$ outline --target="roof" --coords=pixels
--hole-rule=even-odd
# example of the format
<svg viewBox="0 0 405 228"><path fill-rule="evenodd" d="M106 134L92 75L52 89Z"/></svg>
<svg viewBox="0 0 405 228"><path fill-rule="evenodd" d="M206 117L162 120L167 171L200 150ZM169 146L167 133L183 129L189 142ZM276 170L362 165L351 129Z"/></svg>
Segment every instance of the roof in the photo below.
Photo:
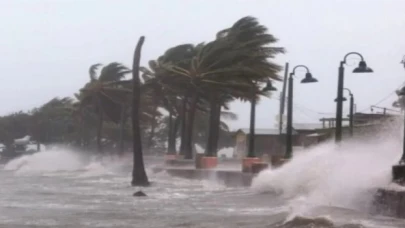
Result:
<svg viewBox="0 0 405 228"><path fill-rule="evenodd" d="M382 113L366 113L356 112L355 114L354 112L354 117L361 117L359 116L366 117L396 117L400 116L399 114L385 113L386 114Z"/></svg>
<svg viewBox="0 0 405 228"><path fill-rule="evenodd" d="M294 123L293 126L294 129L299 130L313 130L323 128L323 124L321 123Z"/></svg>
<svg viewBox="0 0 405 228"><path fill-rule="evenodd" d="M359 120L363 120L367 121L371 119L369 118L375 119L392 118L399 117L402 115L388 113L384 114L385 113L362 113L358 112L353 114L354 120L359 121ZM327 118L321 118L320 121L334 121L337 119L334 117L331 117ZM342 118L343 121L348 121L351 119L347 118ZM350 117L349 113L346 117Z"/></svg>
<svg viewBox="0 0 405 228"><path fill-rule="evenodd" d="M321 123L294 123L293 126L293 133L294 135L298 134L298 131L303 130L310 130L323 129L323 124ZM255 134L258 135L279 135L279 129L261 128L256 128L255 130ZM250 131L249 128L242 128L237 130L237 131L241 131L245 133L245 134L249 134ZM286 129L282 129L282 134L286 134Z"/></svg>
<svg viewBox="0 0 405 228"><path fill-rule="evenodd" d="M256 128L255 131L255 135L279 135L279 129L270 129L260 128ZM237 132L240 131L241 131L246 134L249 134L250 130L249 128L241 128L243 129L238 129ZM286 134L286 130L284 128L282 131L282 134ZM294 130L293 131L293 135L299 134L298 133L298 132Z"/></svg>
<svg viewBox="0 0 405 228"><path fill-rule="evenodd" d="M334 121L337 119L334 117L323 117L325 118L321 118L320 121ZM348 118L342 118L342 120L347 121L351 120Z"/></svg>

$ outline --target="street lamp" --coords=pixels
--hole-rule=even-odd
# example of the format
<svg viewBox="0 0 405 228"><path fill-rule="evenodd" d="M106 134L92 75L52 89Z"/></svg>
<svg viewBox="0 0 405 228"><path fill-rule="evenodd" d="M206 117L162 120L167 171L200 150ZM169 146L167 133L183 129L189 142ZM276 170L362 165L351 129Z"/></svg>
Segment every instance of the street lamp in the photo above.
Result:
<svg viewBox="0 0 405 228"><path fill-rule="evenodd" d="M313 83L318 81L318 80L312 77L312 75L309 70L305 65L299 65L295 66L290 74L288 84L288 94L287 115L287 122L286 143L286 151L285 158L289 160L292 156L292 147L293 147L292 137L293 125L292 127L293 121L293 76L295 75L295 71L296 69L301 67L306 69L306 71L305 78L301 80L301 83Z"/></svg>
<svg viewBox="0 0 405 228"><path fill-rule="evenodd" d="M342 126L343 104L343 99L344 77L344 64L346 64L347 57L352 54L357 55L361 58L358 67L353 70L353 73L369 73L373 72L373 70L367 66L366 62L365 62L363 57L360 53L356 52L350 52L344 56L344 59L340 63L338 74L337 96L336 119L335 140L336 142L340 142L342 138Z"/></svg>
<svg viewBox="0 0 405 228"><path fill-rule="evenodd" d="M353 114L354 110L354 98L353 94L350 89L346 88L343 89L349 92L350 100L350 105L349 118L349 122L350 136L353 137L353 124L354 112ZM346 99L347 98L344 98L344 102Z"/></svg>
<svg viewBox="0 0 405 228"><path fill-rule="evenodd" d="M400 159L399 164L392 167L392 171L393 181L403 183L405 180L405 113L404 116L404 127L403 132L404 130L403 139L403 148L402 155ZM404 87L399 91L398 95L401 96L405 96L405 87Z"/></svg>
<svg viewBox="0 0 405 228"><path fill-rule="evenodd" d="M256 102L256 98L254 93L251 100L250 125L250 132L249 137L248 152L247 157L254 158L252 157L256 157L255 154L255 118ZM264 91L262 92L270 91L276 91L277 89L273 86L271 81L269 80L268 80L265 87L260 91Z"/></svg>

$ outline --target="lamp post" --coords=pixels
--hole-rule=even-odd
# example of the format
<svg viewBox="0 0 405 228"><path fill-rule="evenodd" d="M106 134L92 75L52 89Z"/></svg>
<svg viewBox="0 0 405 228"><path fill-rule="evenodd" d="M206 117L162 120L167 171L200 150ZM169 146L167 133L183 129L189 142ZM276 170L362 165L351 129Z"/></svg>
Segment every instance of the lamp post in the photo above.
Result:
<svg viewBox="0 0 405 228"><path fill-rule="evenodd" d="M392 169L392 173L393 181L398 183L403 184L405 180L405 112L404 115L404 119L403 138L403 144L402 155L400 159L399 164L393 166ZM405 87L401 87L403 88L397 92L398 96L402 96L402 99L405 95ZM405 107L405 103L403 99L400 100L403 101L398 104L402 109ZM402 65L403 63L405 68L405 56L404 56L401 62Z"/></svg>
<svg viewBox="0 0 405 228"><path fill-rule="evenodd" d="M354 109L354 98L353 94L350 89L346 88L343 89L349 92L350 99L350 103L349 119L349 129L350 137L354 136L353 135L353 125ZM343 102L347 100L344 96L342 99ZM337 102L338 99L337 98L333 101Z"/></svg>
<svg viewBox="0 0 405 228"><path fill-rule="evenodd" d="M295 66L290 74L288 81L288 93L287 114L287 122L286 143L286 149L285 158L289 160L292 156L293 148L292 150L293 144L292 140L293 122L293 76L295 75L295 71L296 69L301 67L306 69L306 73L305 78L301 80L301 83L313 83L318 81L318 80L312 77L312 75L309 70L305 65L299 65Z"/></svg>
<svg viewBox="0 0 405 228"><path fill-rule="evenodd" d="M256 103L256 99L255 94L252 94L251 104L250 121L250 130L249 137L248 152L247 157L252 158L256 157L255 152L255 119ZM261 91L265 92L268 91L276 91L277 89L273 86L271 81L269 80L268 80L266 85Z"/></svg>
<svg viewBox="0 0 405 228"><path fill-rule="evenodd" d="M353 126L354 110L354 98L353 94L350 89L346 88L343 89L349 92L350 99L350 103L349 120L349 125L350 133L350 137L353 137Z"/></svg>
<svg viewBox="0 0 405 228"><path fill-rule="evenodd" d="M353 70L353 73L369 73L373 72L373 70L367 66L366 62L365 62L363 57L360 53L356 52L349 52L349 53L345 55L343 61L340 62L338 73L337 97L336 114L336 123L335 136L335 140L338 144L341 141L342 137L342 126L343 104L343 99L344 77L344 64L346 64L347 58L348 56L353 55L358 55L361 59L359 63L358 67Z"/></svg>
<svg viewBox="0 0 405 228"><path fill-rule="evenodd" d="M399 164L392 167L392 171L393 181L399 183L403 184L405 180L405 113L404 115L404 119L403 138L403 144L402 155L400 159ZM405 87L404 87L399 91L398 95L401 96L405 96ZM405 104L400 104L403 105Z"/></svg>

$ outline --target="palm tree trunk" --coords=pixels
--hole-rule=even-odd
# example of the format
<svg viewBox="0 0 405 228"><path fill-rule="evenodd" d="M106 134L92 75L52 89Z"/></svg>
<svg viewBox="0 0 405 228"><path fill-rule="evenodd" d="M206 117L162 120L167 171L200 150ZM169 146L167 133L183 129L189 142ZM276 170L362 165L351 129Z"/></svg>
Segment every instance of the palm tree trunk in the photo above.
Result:
<svg viewBox="0 0 405 228"><path fill-rule="evenodd" d="M174 125L174 129L172 133L173 134L172 137L173 142L172 143L174 150L175 153L177 153L177 140L179 128L181 123L181 120L178 116L175 120Z"/></svg>
<svg viewBox="0 0 405 228"><path fill-rule="evenodd" d="M216 154L213 147L214 145L214 141L216 126L215 127L216 122L217 106L216 96L212 96L210 100L210 110L209 117L208 132L206 148L205 155L209 157L212 157L216 155Z"/></svg>
<svg viewBox="0 0 405 228"><path fill-rule="evenodd" d="M216 104L215 113L215 120L213 134L214 132L213 140L213 144L212 148L215 153L215 157L217 155L218 149L218 144L220 137L219 133L220 131L221 107L222 107L220 103L218 101Z"/></svg>
<svg viewBox="0 0 405 228"><path fill-rule="evenodd" d="M123 155L124 151L124 136L125 132L126 116L126 109L124 105L122 105L121 110L121 114L120 129L119 146L119 154L122 155Z"/></svg>
<svg viewBox="0 0 405 228"><path fill-rule="evenodd" d="M103 121L103 113L100 107L99 114L99 120L97 130L97 151L100 155L103 151L102 150L102 137Z"/></svg>
<svg viewBox="0 0 405 228"><path fill-rule="evenodd" d="M185 142L184 151L185 159L192 159L193 157L193 134L194 120L198 98L198 93L194 92L193 91L191 101L190 108L188 112L188 116L187 121L185 135Z"/></svg>
<svg viewBox="0 0 405 228"><path fill-rule="evenodd" d="M77 142L78 148L83 149L84 149L83 147L83 143L84 139L82 138L84 138L83 133L83 125L80 121L79 123L77 137Z"/></svg>
<svg viewBox="0 0 405 228"><path fill-rule="evenodd" d="M157 109L157 105L156 108L154 111L152 118L151 126L151 130L149 136L147 144L147 152L151 152L149 151L150 149L153 145L153 140L155 132L156 124Z"/></svg>
<svg viewBox="0 0 405 228"><path fill-rule="evenodd" d="M185 155L185 151L186 135L187 116L187 94L183 99L183 101L181 113L179 117L181 118L181 134L180 151L179 155Z"/></svg>
<svg viewBox="0 0 405 228"><path fill-rule="evenodd" d="M136 46L134 53L133 65L132 70L133 80L133 89L132 112L132 119L133 141L133 165L132 180L131 182L132 186L147 186L150 184L146 173L143 159L142 142L141 138L140 121L140 88L139 67L141 55L141 49L144 42L144 36L141 36Z"/></svg>
<svg viewBox="0 0 405 228"><path fill-rule="evenodd" d="M177 124L173 122L173 114L171 110L169 113L169 121L168 138L168 145L167 154L176 154L176 130L177 130L175 125Z"/></svg>
<svg viewBox="0 0 405 228"><path fill-rule="evenodd" d="M79 148L84 150L84 129L83 114L81 110L79 110L79 116L77 120L78 121L77 125L78 124L77 143L78 147Z"/></svg>

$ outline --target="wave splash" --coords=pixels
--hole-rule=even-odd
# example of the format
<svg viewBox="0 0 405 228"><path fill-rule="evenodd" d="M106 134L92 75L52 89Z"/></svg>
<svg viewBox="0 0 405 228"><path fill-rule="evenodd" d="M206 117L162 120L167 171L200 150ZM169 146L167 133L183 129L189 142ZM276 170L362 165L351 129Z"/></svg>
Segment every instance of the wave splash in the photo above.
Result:
<svg viewBox="0 0 405 228"><path fill-rule="evenodd" d="M281 224L277 224L272 227L279 228L366 228L362 224L352 223L347 224L343 225L337 225L328 218L326 217L320 217L310 218L301 216L297 216L286 222Z"/></svg>
<svg viewBox="0 0 405 228"><path fill-rule="evenodd" d="M10 161L4 166L4 170L16 171L20 173L40 172L61 171L71 171L80 169L84 164L84 160L77 154L71 151L64 149L57 150L52 150L42 151L34 154L28 155L24 155Z"/></svg>
<svg viewBox="0 0 405 228"><path fill-rule="evenodd" d="M294 158L288 163L277 169L263 171L253 180L252 189L260 193L269 193L276 194L288 200L292 209L296 215L300 215L300 212L305 211L316 206L329 206L347 208L363 211L367 211L374 195L376 188L386 186L391 182L391 168L399 159L401 148L399 141L391 140L368 142L361 143L357 142L353 142L338 146L332 143L326 143L300 153L295 154Z"/></svg>

